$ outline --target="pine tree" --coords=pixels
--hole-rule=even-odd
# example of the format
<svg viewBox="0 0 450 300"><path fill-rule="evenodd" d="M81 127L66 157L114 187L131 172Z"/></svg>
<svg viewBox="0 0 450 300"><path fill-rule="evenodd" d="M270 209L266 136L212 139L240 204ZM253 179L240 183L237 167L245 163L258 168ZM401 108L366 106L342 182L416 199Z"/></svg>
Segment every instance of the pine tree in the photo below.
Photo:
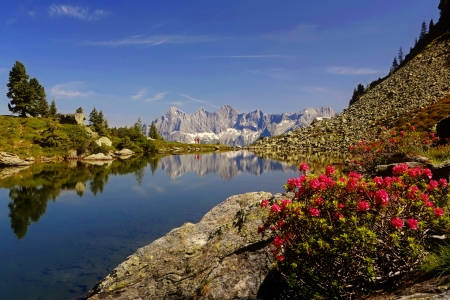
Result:
<svg viewBox="0 0 450 300"><path fill-rule="evenodd" d="M390 71L395 71L398 67L397 57L394 57L394 58Z"/></svg>
<svg viewBox="0 0 450 300"><path fill-rule="evenodd" d="M98 113L95 107L94 107L90 114L89 115L89 120L88 120L90 124L90 125L95 127L95 123L96 125L98 121Z"/></svg>
<svg viewBox="0 0 450 300"><path fill-rule="evenodd" d="M427 26L425 21L423 21L421 28L420 37L419 35L419 40L420 40L428 34L428 31Z"/></svg>
<svg viewBox="0 0 450 300"><path fill-rule="evenodd" d="M84 108L80 107L76 110L76 113L83 113L83 109Z"/></svg>
<svg viewBox="0 0 450 300"><path fill-rule="evenodd" d="M56 104L54 100L52 100L49 111L50 117L53 117L51 118L56 119L57 117L57 111Z"/></svg>
<svg viewBox="0 0 450 300"><path fill-rule="evenodd" d="M400 47L397 58L398 58L398 63L399 65L402 64L402 63L404 59L403 50L402 52L402 47Z"/></svg>
<svg viewBox="0 0 450 300"><path fill-rule="evenodd" d="M157 139L161 140L163 139L159 134L157 129L156 126L153 121L152 122L149 133L149 137L153 139Z"/></svg>
<svg viewBox="0 0 450 300"><path fill-rule="evenodd" d="M33 107L33 103L30 97L30 89L28 81L29 77L26 72L25 66L17 60L14 65L9 74L9 81L7 85L8 89L6 96L12 100L8 104L8 108L12 113L21 115L19 117L26 117Z"/></svg>
<svg viewBox="0 0 450 300"><path fill-rule="evenodd" d="M433 19L431 19L428 27L428 32L431 33L433 31L435 23L434 25L434 23Z"/></svg>

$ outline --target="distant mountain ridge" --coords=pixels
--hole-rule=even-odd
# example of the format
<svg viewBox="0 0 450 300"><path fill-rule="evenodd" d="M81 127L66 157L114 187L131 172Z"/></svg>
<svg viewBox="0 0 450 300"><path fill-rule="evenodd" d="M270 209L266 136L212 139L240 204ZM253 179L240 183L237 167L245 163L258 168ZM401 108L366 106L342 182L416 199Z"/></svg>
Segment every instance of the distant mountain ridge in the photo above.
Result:
<svg viewBox="0 0 450 300"><path fill-rule="evenodd" d="M165 140L172 141L177 141L187 143L195 143L195 138L199 137L202 143L215 143L219 142L223 144L244 146L252 143L260 137L270 137L310 125L317 117L326 118L330 118L336 115L333 108L327 106L316 108L308 108L296 113L268 114L264 114L260 109L249 113L240 113L234 108L229 105L225 105L215 112L207 112L203 107L193 114L187 114L175 107L171 107L164 115L154 121L159 133Z"/></svg>

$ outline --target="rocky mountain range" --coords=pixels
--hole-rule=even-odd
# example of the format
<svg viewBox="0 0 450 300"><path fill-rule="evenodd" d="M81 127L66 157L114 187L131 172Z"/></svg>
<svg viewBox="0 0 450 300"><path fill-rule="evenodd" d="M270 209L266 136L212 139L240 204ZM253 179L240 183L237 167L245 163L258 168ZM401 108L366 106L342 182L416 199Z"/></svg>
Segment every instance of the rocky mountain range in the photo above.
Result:
<svg viewBox="0 0 450 300"><path fill-rule="evenodd" d="M270 137L274 136L307 126L313 122L316 118L329 118L335 115L333 108L327 106L316 108L308 108L296 113L268 114L264 114L260 109L249 113L240 113L234 108L228 105L225 105L215 112L207 112L203 107L193 114L187 114L175 107L171 107L166 114L155 120L155 124L161 136L168 141L177 141L187 143L195 143L195 138L200 138L201 143L215 143L219 142L223 144L244 146L253 143L260 137Z"/></svg>

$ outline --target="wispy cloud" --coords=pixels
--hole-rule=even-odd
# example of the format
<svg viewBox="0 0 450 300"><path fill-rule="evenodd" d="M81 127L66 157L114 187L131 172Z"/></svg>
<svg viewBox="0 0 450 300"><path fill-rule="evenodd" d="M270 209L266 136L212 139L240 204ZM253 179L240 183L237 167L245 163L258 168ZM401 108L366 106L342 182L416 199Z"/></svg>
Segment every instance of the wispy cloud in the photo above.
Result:
<svg viewBox="0 0 450 300"><path fill-rule="evenodd" d="M179 94L179 95L188 99L194 102L196 102L208 105L209 106L216 108L221 108L218 106L213 105L208 102L203 100L197 99L188 95L183 94Z"/></svg>
<svg viewBox="0 0 450 300"><path fill-rule="evenodd" d="M32 17L36 16L37 12L35 11L29 11L27 12L28 16Z"/></svg>
<svg viewBox="0 0 450 300"><path fill-rule="evenodd" d="M174 102L169 102L169 104L173 105L180 106L184 105L184 103L180 101L172 101Z"/></svg>
<svg viewBox="0 0 450 300"><path fill-rule="evenodd" d="M368 75L380 73L382 71L378 70L369 68L362 68L342 67L331 67L326 70L326 72L334 74L347 75Z"/></svg>
<svg viewBox="0 0 450 300"><path fill-rule="evenodd" d="M106 16L110 13L101 9L97 9L91 12L89 8L80 7L68 5L58 5L52 4L54 5L49 6L48 11L49 15L53 17L54 16L67 16L82 20L96 20Z"/></svg>
<svg viewBox="0 0 450 300"><path fill-rule="evenodd" d="M135 100L139 100L143 98L147 95L147 91L148 90L145 89L141 90L135 94L136 95L131 96L131 99Z"/></svg>
<svg viewBox="0 0 450 300"><path fill-rule="evenodd" d="M271 55L238 55L220 56L203 56L203 58L273 58L286 57L286 56L275 54Z"/></svg>
<svg viewBox="0 0 450 300"><path fill-rule="evenodd" d="M82 82L72 82L70 83L62 84L53 86L50 90L50 96L57 99L60 98L86 97L94 94L94 92L90 91L81 91L80 88L82 84Z"/></svg>
<svg viewBox="0 0 450 300"><path fill-rule="evenodd" d="M153 46L165 44L183 44L194 43L209 42L218 40L225 39L211 36L197 36L175 35L161 35L145 36L140 35L136 36L132 36L121 39L114 40L94 41L86 41L82 44L93 46L105 46L112 47L134 45L146 45Z"/></svg>
<svg viewBox="0 0 450 300"><path fill-rule="evenodd" d="M14 23L17 19L13 18L9 18L6 23L8 26Z"/></svg>
<svg viewBox="0 0 450 300"><path fill-rule="evenodd" d="M0 74L6 72L7 72L8 69L6 68L0 68Z"/></svg>
<svg viewBox="0 0 450 300"><path fill-rule="evenodd" d="M318 36L316 31L318 26L314 24L299 24L293 30L277 33L273 33L265 35L262 37L269 39L285 42L312 42L318 40Z"/></svg>
<svg viewBox="0 0 450 300"><path fill-rule="evenodd" d="M157 93L154 97L146 99L145 101L147 102L151 102L159 100L163 100L165 97L165 95L169 92L159 92L161 93Z"/></svg>

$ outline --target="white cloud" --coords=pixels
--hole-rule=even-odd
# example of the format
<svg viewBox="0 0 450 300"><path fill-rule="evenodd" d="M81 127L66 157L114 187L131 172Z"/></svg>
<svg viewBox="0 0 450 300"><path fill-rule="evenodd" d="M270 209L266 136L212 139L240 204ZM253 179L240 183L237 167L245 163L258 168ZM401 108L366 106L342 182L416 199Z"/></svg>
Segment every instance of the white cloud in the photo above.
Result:
<svg viewBox="0 0 450 300"><path fill-rule="evenodd" d="M172 101L174 102L169 102L169 104L177 106L181 106L185 104L184 103L180 101Z"/></svg>
<svg viewBox="0 0 450 300"><path fill-rule="evenodd" d="M17 19L13 18L9 18L11 19L8 19L6 23L8 26L14 23Z"/></svg>
<svg viewBox="0 0 450 300"><path fill-rule="evenodd" d="M147 91L148 90L145 89L141 90L136 94L132 96L131 95L131 99L135 100L139 100L146 96L147 92Z"/></svg>
<svg viewBox="0 0 450 300"><path fill-rule="evenodd" d="M162 93L157 93L154 97L146 99L145 101L147 102L151 102L164 99L166 94L169 92L160 92Z"/></svg>
<svg viewBox="0 0 450 300"><path fill-rule="evenodd" d="M132 36L121 39L116 40L94 41L87 41L83 43L84 45L99 46L107 46L111 47L133 45L148 45L153 46L165 44L182 44L195 43L215 41L216 40L223 39L225 38L218 38L210 36L197 36L175 35L162 35L146 36L138 35L136 36Z"/></svg>
<svg viewBox="0 0 450 300"><path fill-rule="evenodd" d="M57 99L60 98L86 97L94 94L95 93L91 91L83 92L85 91L80 91L79 89L82 84L81 82L72 82L70 83L62 84L53 86L50 90L50 96Z"/></svg>
<svg viewBox="0 0 450 300"><path fill-rule="evenodd" d="M343 67L331 67L326 70L328 73L344 75L368 75L380 73L381 71L379 70L367 68L361 68Z"/></svg>
<svg viewBox="0 0 450 300"><path fill-rule="evenodd" d="M268 34L262 37L275 40L285 42L294 42L298 41L303 42L311 42L319 40L318 39L316 30L318 25L310 24L299 24L293 29L289 31L277 33Z"/></svg>
<svg viewBox="0 0 450 300"><path fill-rule="evenodd" d="M208 105L209 106L216 108L221 108L217 106L211 104L206 101L198 99L195 98L184 94L179 94L179 95L188 99L194 102L196 102Z"/></svg>
<svg viewBox="0 0 450 300"><path fill-rule="evenodd" d="M109 14L108 12L100 9L95 10L91 13L89 8L86 8L68 5L58 5L52 4L54 5L49 6L48 11L49 15L53 17L54 16L67 16L75 18L82 20L96 20L101 18Z"/></svg>
<svg viewBox="0 0 450 300"><path fill-rule="evenodd" d="M27 13L30 17L34 17L36 15L36 11L28 11Z"/></svg>

